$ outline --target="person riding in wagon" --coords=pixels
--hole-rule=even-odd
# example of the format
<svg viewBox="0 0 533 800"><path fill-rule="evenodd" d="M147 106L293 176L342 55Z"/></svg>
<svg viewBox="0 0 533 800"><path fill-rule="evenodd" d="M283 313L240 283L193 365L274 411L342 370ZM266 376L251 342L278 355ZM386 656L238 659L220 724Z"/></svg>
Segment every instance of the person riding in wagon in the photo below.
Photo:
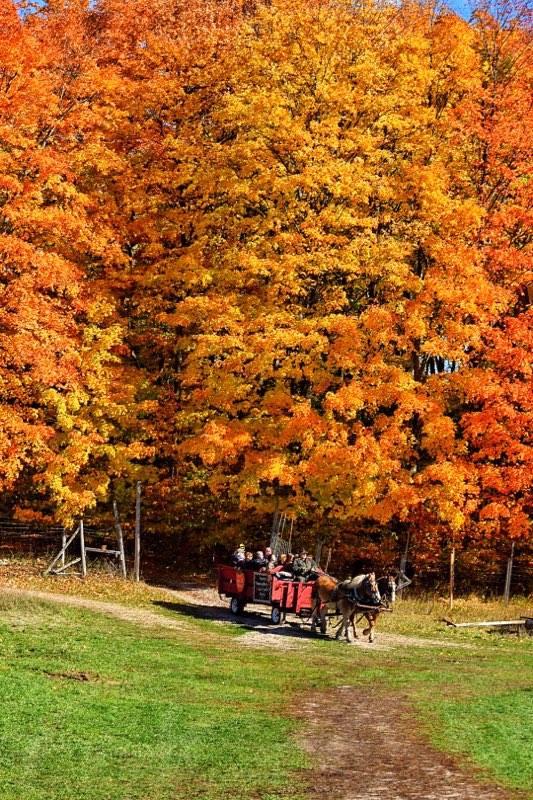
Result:
<svg viewBox="0 0 533 800"><path fill-rule="evenodd" d="M300 553L295 556L293 567L293 573L296 580L303 581L308 580L312 574L314 574L318 568L316 562L308 555L306 550L304 548Z"/></svg>

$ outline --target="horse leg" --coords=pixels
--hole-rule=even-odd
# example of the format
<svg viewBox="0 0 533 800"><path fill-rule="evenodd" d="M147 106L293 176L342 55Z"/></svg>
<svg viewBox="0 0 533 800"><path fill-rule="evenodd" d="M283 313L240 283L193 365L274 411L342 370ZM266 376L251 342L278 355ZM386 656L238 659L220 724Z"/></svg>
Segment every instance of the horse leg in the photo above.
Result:
<svg viewBox="0 0 533 800"><path fill-rule="evenodd" d="M340 624L338 627L337 633L335 637L338 641L343 633L343 631L347 642L350 642L349 631L349 615L343 614L343 616Z"/></svg>
<svg viewBox="0 0 533 800"><path fill-rule="evenodd" d="M357 611L353 611L350 617L350 620L354 636L354 639L358 639L358 635L356 626L357 622Z"/></svg>
<svg viewBox="0 0 533 800"><path fill-rule="evenodd" d="M343 601L340 606L342 615L343 616L342 623L340 627L341 632L344 628L345 637L348 644L352 641L350 637L351 613L351 606L345 601Z"/></svg>
<svg viewBox="0 0 533 800"><path fill-rule="evenodd" d="M327 616L327 604L323 603L320 612L320 632L325 635L327 632L328 621Z"/></svg>
<svg viewBox="0 0 533 800"><path fill-rule="evenodd" d="M371 644L374 640L374 632L375 622L376 616L373 614L369 613L364 615L369 623L368 627L363 630L363 635L369 635L369 641Z"/></svg>
<svg viewBox="0 0 533 800"><path fill-rule="evenodd" d="M347 640L348 637L349 614L347 615L343 606L339 604L337 609L342 616L340 624L338 625L336 637L335 638L339 641L344 630Z"/></svg>
<svg viewBox="0 0 533 800"><path fill-rule="evenodd" d="M312 610L311 619L311 632L314 633L316 632L317 619L320 607L320 597L316 597L314 605Z"/></svg>
<svg viewBox="0 0 533 800"><path fill-rule="evenodd" d="M353 628L352 622L352 618L350 610L345 611L345 619L346 639L348 643L352 643L355 639L351 636L352 626Z"/></svg>

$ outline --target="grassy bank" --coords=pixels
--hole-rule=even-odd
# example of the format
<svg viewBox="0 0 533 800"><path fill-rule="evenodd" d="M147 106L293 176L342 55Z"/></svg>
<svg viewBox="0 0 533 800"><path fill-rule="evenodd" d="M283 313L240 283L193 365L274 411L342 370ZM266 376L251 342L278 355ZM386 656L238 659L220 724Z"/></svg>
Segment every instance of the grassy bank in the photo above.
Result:
<svg viewBox="0 0 533 800"><path fill-rule="evenodd" d="M409 702L430 739L441 749L459 754L505 786L533 790L533 772L528 754L533 750L531 723L533 716L533 640L494 636L478 631L450 631L439 625L440 608L429 612L429 600L407 600L379 627L413 636L439 637L443 645L399 646L389 650L350 648L327 641L311 641L298 652L240 647L238 638L245 628L196 621L186 613L153 605L167 596L164 591L99 579L106 591L99 591L96 581L78 586L93 597L125 601L186 622L183 631L147 629L83 610L0 594L0 631L3 660L0 670L0 751L0 798L7 800L94 800L190 798L252 800L294 800L305 795L306 759L291 739L297 726L293 715L302 697L319 696L328 686L353 685L361 688L361 702L369 703L374 690L388 691ZM455 611L457 619L503 610L472 600ZM60 582L35 587L58 591Z"/></svg>
<svg viewBox="0 0 533 800"><path fill-rule="evenodd" d="M0 771L2 778L0 797L12 800L108 800L112 798L217 798L221 797L250 798L254 791L274 797L284 797L284 779L275 766L286 759L286 744L292 724L283 714L275 712L280 684L264 678L272 665L260 657L243 658L217 645L197 647L183 637L160 631L151 632L95 614L28 601L3 599L1 637L4 660L0 676ZM297 769L304 761L294 752L289 765Z"/></svg>

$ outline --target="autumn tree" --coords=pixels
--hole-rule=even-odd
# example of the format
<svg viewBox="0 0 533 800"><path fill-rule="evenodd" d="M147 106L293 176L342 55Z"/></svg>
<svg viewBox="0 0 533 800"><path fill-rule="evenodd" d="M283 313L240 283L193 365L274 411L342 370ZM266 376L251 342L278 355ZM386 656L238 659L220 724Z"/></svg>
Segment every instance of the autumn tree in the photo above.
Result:
<svg viewBox="0 0 533 800"><path fill-rule="evenodd" d="M465 405L460 422L468 445L466 457L474 467L480 488L480 502L476 517L480 536L493 541L530 538L533 456L531 433L533 425L532 360L532 315L530 287L533 283L531 221L531 133L533 122L531 111L531 37L525 8L500 2L491 8L482 4L474 14L473 29L481 69L479 88L459 117L463 133L468 138L470 154L464 174L468 182L461 190L475 196L484 210L484 222L477 244L484 272L490 277L501 303L498 314L482 327L470 355L471 369L464 379Z"/></svg>
<svg viewBox="0 0 533 800"><path fill-rule="evenodd" d="M2 487L15 505L42 506L66 520L127 487L140 475L146 477L146 522L154 530L183 530L205 542L215 520L227 530L266 521L277 507L300 518L299 528L369 551L392 550L395 536L415 535L425 569L435 569L448 547L527 537L530 513L531 360L529 143L531 75L527 19L509 6L478 8L470 23L434 3L279 0L268 2L145 0L49 0L18 13L14 3L0 0L0 260L2 264L0 346Z"/></svg>
<svg viewBox="0 0 533 800"><path fill-rule="evenodd" d="M182 301L171 300L158 319L192 344L179 377L182 407L177 421L187 436L180 450L191 462L206 466L212 493L236 498L242 508L272 509L274 493L310 520L400 519L435 493L442 499L442 515L452 513L440 489L456 472L461 446L448 405L449 373L462 358L478 322L490 316L497 299L479 266L473 242L483 213L475 199L455 195L446 167L452 140L447 115L468 88L475 59L467 25L451 14L438 18L418 6L353 8L352 4L279 2L259 6L242 24L238 45L227 54L221 98L202 122L203 165L188 190L202 199L202 211L185 259L194 258L195 274Z"/></svg>
<svg viewBox="0 0 533 800"><path fill-rule="evenodd" d="M100 134L114 154L107 177L101 174L98 181L105 203L101 211L107 214L123 253L103 270L108 289L114 295L125 330L125 341L130 349L127 362L140 378L138 399L143 417L141 435L146 436L156 452L145 490L145 513L147 524L162 530L176 530L176 518L184 529L190 522L202 528L221 506L221 499L207 492L203 470L184 464L177 451L181 436L176 424L181 401L180 386L181 366L191 343L160 317L162 310L195 289L197 270L197 231L202 227L203 199L194 189L205 160L202 137L197 136L207 109L211 108L222 84L219 61L241 14L237 2L199 2L102 0L94 8L97 33L93 44L102 78L102 91L92 107L98 113Z"/></svg>
<svg viewBox="0 0 533 800"><path fill-rule="evenodd" d="M82 163L87 170L95 147L84 135L91 126L90 101L94 88L87 16L83 4L52 3L21 20L13 3L3 0L0 7L0 92L0 260L2 267L0 311L1 449L2 458L1 487L19 510L32 506L67 521L106 496L111 475L126 468L128 444L115 439L119 419L127 413L128 390L119 391L116 373L121 330L114 322L112 298L101 294L91 280L91 269L107 258L113 242L112 231L91 224L94 201L79 183Z"/></svg>

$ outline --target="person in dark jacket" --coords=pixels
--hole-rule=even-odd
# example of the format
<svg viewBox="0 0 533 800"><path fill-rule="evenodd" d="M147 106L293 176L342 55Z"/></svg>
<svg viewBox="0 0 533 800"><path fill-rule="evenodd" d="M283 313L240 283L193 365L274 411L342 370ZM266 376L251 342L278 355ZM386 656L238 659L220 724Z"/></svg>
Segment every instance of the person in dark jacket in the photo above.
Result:
<svg viewBox="0 0 533 800"><path fill-rule="evenodd" d="M254 555L253 562L253 567L255 571L266 570L268 563L264 556L263 551L256 551Z"/></svg>
<svg viewBox="0 0 533 800"><path fill-rule="evenodd" d="M317 570L317 566L313 559L307 554L306 550L302 550L300 554L297 554L294 560L293 571L295 578L302 581Z"/></svg>
<svg viewBox="0 0 533 800"><path fill-rule="evenodd" d="M292 575L293 574L294 560L294 556L292 553L288 553L285 560L284 567L284 571L288 572Z"/></svg>
<svg viewBox="0 0 533 800"><path fill-rule="evenodd" d="M244 563L245 559L245 546L242 542L232 555L231 563L232 561L233 566L238 567L242 567Z"/></svg>

